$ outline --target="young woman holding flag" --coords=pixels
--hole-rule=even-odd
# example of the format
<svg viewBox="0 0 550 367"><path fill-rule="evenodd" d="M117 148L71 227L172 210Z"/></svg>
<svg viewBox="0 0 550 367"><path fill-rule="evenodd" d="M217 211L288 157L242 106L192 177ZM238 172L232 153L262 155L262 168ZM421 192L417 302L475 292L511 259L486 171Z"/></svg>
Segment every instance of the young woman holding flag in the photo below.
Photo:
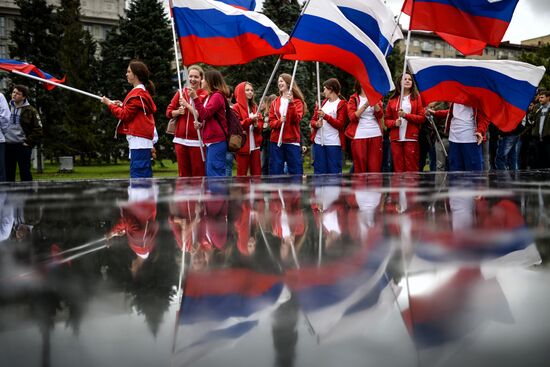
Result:
<svg viewBox="0 0 550 367"><path fill-rule="evenodd" d="M330 78L323 83L323 94L325 98L322 102L320 107L316 106L311 122L313 147L315 160L314 161L314 174L335 174L342 173L342 150L344 146L344 127L347 120L347 105L345 99L340 97L340 93L341 87L339 81L335 78Z"/></svg>
<svg viewBox="0 0 550 367"><path fill-rule="evenodd" d="M156 107L151 96L155 94L155 88L153 83L150 79L150 73L147 67L143 62L134 60L129 63L126 74L128 83L132 84L133 88L127 95L123 102L119 101L113 101L106 97L102 97L102 103L106 104L114 116L120 120L115 132L126 135L130 151L130 178L148 178L152 177L152 168L151 161L154 151L154 145L158 138L155 126L155 121L153 115L156 111Z"/></svg>
<svg viewBox="0 0 550 367"><path fill-rule="evenodd" d="M381 172L382 168L383 146L383 133L382 120L384 115L381 101L373 106L370 106L366 94L357 80L354 87L355 92L350 98L347 105L348 111L349 123L345 131L345 135L351 140L351 152L353 163L354 173Z"/></svg>
<svg viewBox="0 0 550 367"><path fill-rule="evenodd" d="M304 114L307 109L303 94L295 81L290 92L291 78L290 74L283 73L279 76L278 81L279 96L272 103L269 112L269 125L271 129L270 144L269 173L272 175L280 175L284 173L284 163L287 163L289 174L303 174L303 168L300 143L301 138L300 133L300 123ZM281 140L281 144L279 146L279 140Z"/></svg>
<svg viewBox="0 0 550 367"><path fill-rule="evenodd" d="M183 96L180 90L177 91L167 108L166 115L169 119L176 118L176 128L173 141L178 165L178 173L179 177L199 177L205 175L205 164L202 158L200 142L197 131L194 126L195 118L194 120L193 110L184 107L182 99L190 103L189 93L189 89L194 89L197 93L198 97L204 100L208 94L205 90L201 89L201 83L204 77L204 71L199 65L192 65L188 67L188 76L189 86L183 89Z"/></svg>
<svg viewBox="0 0 550 367"><path fill-rule="evenodd" d="M262 142L262 137L263 119L258 110L258 107L254 101L254 90L252 84L245 82L241 82L235 89L234 95L236 102L232 107L236 113L247 136L246 142L242 148L236 153L237 171L237 176L246 176L250 170L250 175L255 176L261 175L261 161L260 150Z"/></svg>
<svg viewBox="0 0 550 367"><path fill-rule="evenodd" d="M194 89L189 90L189 95L193 100L198 117L200 122L195 122L195 127L201 130L203 142L207 146L206 155L206 176L210 177L226 175L225 165L225 157L227 150L227 141L226 134L228 130L226 115L227 98L229 94L229 89L222 75L219 71L213 69L205 72L204 87L208 94L203 101ZM183 103L186 108L192 108L184 99Z"/></svg>
<svg viewBox="0 0 550 367"><path fill-rule="evenodd" d="M418 137L421 124L425 123L424 108L421 99L410 74L406 73L404 77L400 76L395 80L396 89L393 95L389 101L386 109L385 122L386 126L390 131L391 148L394 168L394 172L417 172L419 169L419 146ZM404 92L401 98L401 88Z"/></svg>

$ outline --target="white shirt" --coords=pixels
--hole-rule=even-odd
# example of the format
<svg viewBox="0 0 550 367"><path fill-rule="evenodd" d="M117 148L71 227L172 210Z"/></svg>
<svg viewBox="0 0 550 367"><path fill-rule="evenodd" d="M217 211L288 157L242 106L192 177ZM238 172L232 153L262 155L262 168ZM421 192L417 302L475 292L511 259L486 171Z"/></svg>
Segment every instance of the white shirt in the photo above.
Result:
<svg viewBox="0 0 550 367"><path fill-rule="evenodd" d="M374 114L374 106L368 106L362 113L359 118L359 122L357 128L354 139L361 139L377 137L382 135L378 122ZM360 109L364 105L368 103L368 99L359 95L359 103L356 109Z"/></svg>
<svg viewBox="0 0 550 367"><path fill-rule="evenodd" d="M315 137L314 142L319 145L323 144L330 146L341 146L339 135L339 131L335 128L328 122L323 118L323 124L321 128L317 130L317 133ZM336 118L337 114L337 108L340 101L339 98L334 101L328 101L322 106L321 110L327 115L331 116L332 118Z"/></svg>
<svg viewBox="0 0 550 367"><path fill-rule="evenodd" d="M250 124L249 129L248 136L250 151L256 150L260 149L260 147L256 147L255 143L254 134L254 128L253 124ZM255 114L249 111L249 118L252 118L254 115Z"/></svg>
<svg viewBox="0 0 550 367"><path fill-rule="evenodd" d="M455 103L453 106L453 115L451 121L449 135L449 141L456 143L476 143L477 141L475 135L476 129L476 125L473 108L461 104Z"/></svg>
<svg viewBox="0 0 550 367"><path fill-rule="evenodd" d="M406 136L408 122L404 117L402 118L401 119L401 124L399 127L399 137L398 141L416 141L416 139L407 139ZM412 110L412 107L410 98L410 94L408 95L403 97L401 103L401 107L400 107L405 113L410 114Z"/></svg>
<svg viewBox="0 0 550 367"><path fill-rule="evenodd" d="M548 103L542 107L540 116L539 133L539 137L543 138L542 137L542 134L546 117L550 108L550 103Z"/></svg>
<svg viewBox="0 0 550 367"><path fill-rule="evenodd" d="M283 117L287 115L289 100L286 98L281 97L280 100L279 116Z"/></svg>

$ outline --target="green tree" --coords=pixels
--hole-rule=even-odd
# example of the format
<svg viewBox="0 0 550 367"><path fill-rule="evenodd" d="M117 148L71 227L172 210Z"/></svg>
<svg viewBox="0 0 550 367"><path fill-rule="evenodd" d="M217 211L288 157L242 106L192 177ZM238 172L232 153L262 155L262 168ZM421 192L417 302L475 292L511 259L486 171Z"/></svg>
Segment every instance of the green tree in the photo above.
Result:
<svg viewBox="0 0 550 367"><path fill-rule="evenodd" d="M98 63L95 57L97 47L95 42L88 31L84 30L80 18L80 0L62 0L57 15L62 31L58 57L62 68L66 74L68 84L78 89L95 92L99 89L97 83L98 75ZM97 117L101 107L99 101L77 93L65 91L62 95L60 103L64 106L61 121L56 132L61 139L60 154L79 155L83 163L87 163L98 155L98 146L97 142L100 138L98 134Z"/></svg>
<svg viewBox="0 0 550 367"><path fill-rule="evenodd" d="M52 5L48 5L45 0L15 0L16 5L20 8L20 16L15 18L14 23L15 27L10 35L12 43L9 48L10 52L10 57L31 63L53 75L61 76L60 67L57 56L59 45L59 26L56 20L55 9ZM23 77L14 77L10 80L14 83L20 83L30 86L31 90L30 103L34 105L40 113L44 131L43 145L46 156L52 157L60 142L59 136L53 127L58 123L62 108L58 102L61 95L59 87L49 92L39 83Z"/></svg>
<svg viewBox="0 0 550 367"><path fill-rule="evenodd" d="M163 132L167 122L164 112L171 98L177 87L173 80L172 62L174 58L172 36L168 20L161 2L154 0L136 0L131 2L125 18L120 18L118 27L111 30L106 39L102 44L101 87L103 93L109 97L122 100L130 87L125 80L125 74L129 61L133 59L139 59L146 63L152 74L152 78L156 87L156 95L154 99L158 111L155 116L156 124L159 134L159 142L157 146L160 158L169 156L172 151L172 144L167 136ZM105 132L106 143L110 140L116 123L111 115L102 112L100 125ZM116 144L110 152L116 157L120 155L120 144Z"/></svg>
<svg viewBox="0 0 550 367"><path fill-rule="evenodd" d="M537 49L535 52L521 54L520 60L537 66L543 66L547 69L539 86L539 87L550 91L550 44L545 44Z"/></svg>

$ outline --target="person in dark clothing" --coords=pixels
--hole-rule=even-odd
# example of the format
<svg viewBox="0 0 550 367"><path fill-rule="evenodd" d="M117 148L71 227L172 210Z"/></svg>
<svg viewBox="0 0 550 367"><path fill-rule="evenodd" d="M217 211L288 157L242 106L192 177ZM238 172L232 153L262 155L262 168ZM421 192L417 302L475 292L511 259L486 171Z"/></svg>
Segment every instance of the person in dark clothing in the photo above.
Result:
<svg viewBox="0 0 550 367"><path fill-rule="evenodd" d="M6 143L5 148L6 181L15 182L16 165L19 167L20 177L21 181L32 181L31 166L31 158L32 148L39 143L42 138L42 124L37 110L29 104L28 100L29 88L23 85L15 85L11 95L12 98L9 104L11 115L10 122L4 134Z"/></svg>

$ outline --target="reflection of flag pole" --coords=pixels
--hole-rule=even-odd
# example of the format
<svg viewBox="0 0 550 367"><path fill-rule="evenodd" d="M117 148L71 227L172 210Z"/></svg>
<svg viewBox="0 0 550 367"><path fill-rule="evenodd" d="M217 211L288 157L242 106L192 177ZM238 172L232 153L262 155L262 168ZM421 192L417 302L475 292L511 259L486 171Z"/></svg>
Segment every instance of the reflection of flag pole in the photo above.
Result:
<svg viewBox="0 0 550 367"><path fill-rule="evenodd" d="M82 94L95 99L102 100L102 97L82 90L78 89L59 83L50 80L35 76L31 75L15 70L11 70L10 72L21 76L49 84L62 88L64 88L77 93Z"/></svg>

